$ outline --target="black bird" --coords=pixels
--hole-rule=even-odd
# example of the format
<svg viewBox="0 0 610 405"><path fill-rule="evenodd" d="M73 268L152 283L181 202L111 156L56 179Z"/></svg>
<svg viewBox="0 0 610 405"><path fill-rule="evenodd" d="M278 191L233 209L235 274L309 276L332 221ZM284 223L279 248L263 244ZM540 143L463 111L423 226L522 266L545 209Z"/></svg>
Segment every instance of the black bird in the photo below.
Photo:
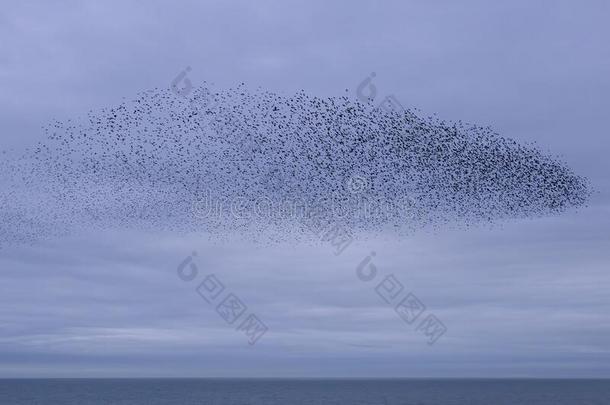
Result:
<svg viewBox="0 0 610 405"><path fill-rule="evenodd" d="M52 123L46 127L47 139L20 156L2 154L3 183L0 234L0 244L28 242L89 227L129 226L180 231L201 231L221 237L237 233L258 238L275 233L271 239L308 238L308 231L302 220L306 211L315 206L325 212L325 220L340 224L354 232L395 232L402 236L419 227L453 224L468 225L511 218L556 214L585 204L590 194L587 180L573 173L563 162L531 145L523 145L494 133L491 129L459 122L445 122L434 117L422 118L416 110L390 111L344 97L322 98L300 92L287 96L263 90L250 91L242 84L237 88L211 93L202 85L186 97L177 96L169 90L155 89L141 93L133 100L96 112L92 111L83 120Z"/></svg>

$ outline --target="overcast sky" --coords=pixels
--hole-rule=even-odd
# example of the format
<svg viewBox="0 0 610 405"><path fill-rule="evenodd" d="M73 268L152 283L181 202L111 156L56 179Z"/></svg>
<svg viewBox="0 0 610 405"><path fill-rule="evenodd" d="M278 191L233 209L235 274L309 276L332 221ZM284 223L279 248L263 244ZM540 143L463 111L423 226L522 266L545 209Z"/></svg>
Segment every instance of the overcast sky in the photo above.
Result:
<svg viewBox="0 0 610 405"><path fill-rule="evenodd" d="M0 377L37 376L406 376L463 376L610 377L610 208L607 117L610 88L609 3L605 1L468 1L246 2L13 2L0 9L0 148L21 150L43 139L41 128L51 121L82 117L90 110L115 105L143 90L166 87L188 65L194 85L207 80L220 89L242 83L286 94L302 89L313 95L354 95L358 84L373 71L379 99L393 94L403 105L445 118L490 125L501 135L536 144L565 161L577 173L589 178L596 192L588 207L556 217L506 222L495 227L421 232L403 240L381 239L358 240L337 258L328 246L210 242L204 233L188 236L118 229L84 233L0 250ZM253 347L246 336L227 324L195 291L196 282L184 282L175 275L178 264L194 250L200 275L213 273L270 328ZM427 306L425 314L436 314L448 330L434 345L428 345L426 336L404 321L374 291L380 279L367 283L358 279L355 268L373 250L380 277L392 274Z"/></svg>

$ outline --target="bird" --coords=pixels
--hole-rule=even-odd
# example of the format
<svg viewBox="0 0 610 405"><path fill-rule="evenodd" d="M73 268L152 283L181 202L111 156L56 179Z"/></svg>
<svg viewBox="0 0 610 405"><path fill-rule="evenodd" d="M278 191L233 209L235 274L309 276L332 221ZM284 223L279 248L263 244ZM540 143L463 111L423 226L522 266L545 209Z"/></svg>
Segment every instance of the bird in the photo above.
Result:
<svg viewBox="0 0 610 405"><path fill-rule="evenodd" d="M320 97L301 90L290 95L259 88L251 90L243 82L236 87L211 91L205 82L186 95L178 95L165 88L150 89L114 105L63 122L53 121L44 127L45 138L23 152L3 152L2 171L0 246L28 243L93 228L129 227L174 232L200 232L219 239L239 235L276 242L291 239L306 242L312 238L307 219L312 210L322 214L322 222L336 224L357 235L393 234L401 239L420 229L495 223L517 218L536 218L586 206L592 192L588 179L574 173L564 161L532 143L517 142L486 127L462 122L448 122L413 109L389 110L348 96Z"/></svg>

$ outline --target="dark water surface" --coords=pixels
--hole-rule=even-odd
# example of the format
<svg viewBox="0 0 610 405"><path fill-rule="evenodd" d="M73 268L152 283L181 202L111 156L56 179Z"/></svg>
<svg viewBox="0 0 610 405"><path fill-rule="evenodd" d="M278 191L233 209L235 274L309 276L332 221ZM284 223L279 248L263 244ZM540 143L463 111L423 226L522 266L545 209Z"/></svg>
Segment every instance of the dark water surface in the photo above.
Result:
<svg viewBox="0 0 610 405"><path fill-rule="evenodd" d="M532 405L610 405L610 380L592 380L576 379L570 380L508 379L497 380L473 379L346 379L342 380L304 379L96 379L0 379L0 404L64 404L68 405L107 404L153 405L158 404L198 404L257 405L270 404L293 405L307 404L358 405L509 405L525 404Z"/></svg>

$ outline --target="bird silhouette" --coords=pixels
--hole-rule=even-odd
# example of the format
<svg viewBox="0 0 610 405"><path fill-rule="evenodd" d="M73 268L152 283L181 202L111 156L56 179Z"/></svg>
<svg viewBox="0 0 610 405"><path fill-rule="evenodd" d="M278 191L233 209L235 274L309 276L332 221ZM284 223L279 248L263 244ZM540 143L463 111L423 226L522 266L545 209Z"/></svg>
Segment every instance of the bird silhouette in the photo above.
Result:
<svg viewBox="0 0 610 405"><path fill-rule="evenodd" d="M388 110L344 96L321 98L302 91L284 96L262 89L250 90L244 85L211 93L204 83L186 96L178 96L168 89L154 88L116 106L90 112L82 119L49 123L44 140L20 155L2 153L2 175L0 245L24 243L89 228L131 227L182 232L202 232L222 238L237 235L273 240L310 239L304 217L311 207L321 208L326 221L339 224L352 232L370 235L392 232L401 237L423 227L470 226L479 223L494 223L507 219L552 215L585 205L591 193L587 179L575 174L560 158L542 152L535 144L518 143L495 133L491 128L425 117L417 110Z"/></svg>

